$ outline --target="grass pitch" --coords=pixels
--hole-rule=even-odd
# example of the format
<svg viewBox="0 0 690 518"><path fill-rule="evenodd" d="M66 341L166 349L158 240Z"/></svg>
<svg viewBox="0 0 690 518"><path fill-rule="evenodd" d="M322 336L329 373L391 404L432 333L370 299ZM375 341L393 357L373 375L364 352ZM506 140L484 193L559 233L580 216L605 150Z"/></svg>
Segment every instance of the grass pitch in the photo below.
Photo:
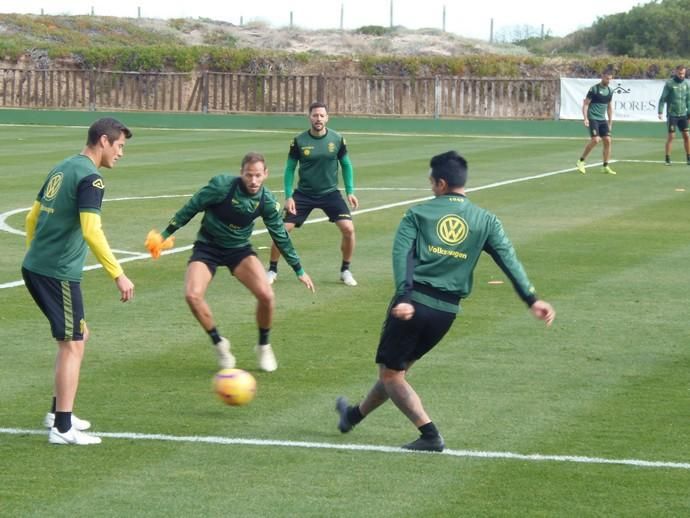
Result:
<svg viewBox="0 0 690 518"><path fill-rule="evenodd" d="M50 401L55 349L46 322L22 286L14 287L24 250L24 237L0 231L0 330L3 348L0 376L3 421L0 436L0 514L11 516L87 515L110 516L516 516L681 516L690 508L690 450L687 307L690 253L690 166L655 163L663 153L663 127L657 136L614 140L615 178L592 168L584 176L572 170L586 140L583 129L563 123L562 138L553 139L552 123L533 123L529 138L371 134L347 133L362 210L355 218L358 245L352 267L360 286L350 289L338 283L339 235L333 224L313 223L291 234L305 267L316 283L318 293L310 296L282 261L272 339L280 367L274 374L258 372L253 352L256 336L253 299L232 276L220 270L207 295L222 333L231 339L239 364L258 378L258 396L247 408L225 407L211 391L211 378L217 369L208 338L190 314L182 297L187 250L153 261L139 257L147 230L163 227L170 216L215 173L237 171L243 153L254 149L266 155L270 172L268 187L282 190L282 170L292 132L198 131L206 120L200 116L197 128L155 129L141 121L117 168L104 171L107 189L103 212L104 229L137 290L135 302L122 305L112 282L101 269L84 273L83 290L92 339L88 343L75 412L93 421L95 433L105 433L103 445L87 448L50 447L39 425ZM473 293L446 339L411 371L410 378L445 438L450 454L410 454L393 449L415 437L416 431L391 404L381 408L347 436L336 431L335 396L362 397L375 379L374 350L392 287L390 251L394 232L408 202L428 196L428 158L449 149L459 150L469 160L471 199L500 216L537 291L557 308L557 320L550 330L532 318L488 256L479 261ZM1 127L0 208L7 229L23 230L24 212L8 213L29 206L49 168L62 158L81 149L85 128L33 126ZM177 248L191 245L199 219L178 232ZM269 237L261 232L252 240L263 262L267 262Z"/></svg>

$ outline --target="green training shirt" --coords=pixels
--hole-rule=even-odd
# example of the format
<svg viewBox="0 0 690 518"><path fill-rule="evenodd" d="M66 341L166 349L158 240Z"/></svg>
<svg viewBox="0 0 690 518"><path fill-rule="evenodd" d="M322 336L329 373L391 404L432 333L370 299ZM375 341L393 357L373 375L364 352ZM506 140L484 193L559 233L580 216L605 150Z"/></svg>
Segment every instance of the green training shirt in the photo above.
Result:
<svg viewBox="0 0 690 518"><path fill-rule="evenodd" d="M307 130L293 139L288 155L288 162L296 160L299 164L299 171L298 190L310 196L320 197L338 189L338 176L339 162L347 157L347 148L345 140L341 135L328 128L326 134L320 137L315 137ZM352 193L351 180L344 178L348 194ZM286 191L286 198L290 194Z"/></svg>
<svg viewBox="0 0 690 518"><path fill-rule="evenodd" d="M162 234L164 239L186 224L199 212L204 212L197 240L220 248L230 249L250 246L250 237L254 228L254 219L261 217L271 237L278 247L288 263L298 274L302 273L300 260L285 229L277 199L268 189L262 186L258 193L253 195L247 192L240 177L223 174L212 177L208 184L195 193L189 201L175 214Z"/></svg>
<svg viewBox="0 0 690 518"><path fill-rule="evenodd" d="M662 114L664 109L664 105L667 105L667 116L680 117L690 115L690 86L686 80L680 81L675 77L666 81L659 102L658 113Z"/></svg>
<svg viewBox="0 0 690 518"><path fill-rule="evenodd" d="M607 111L613 95L613 90L608 86L603 86L600 82L590 88L586 96L591 101L588 108L587 114L588 120L603 121L608 119Z"/></svg>
<svg viewBox="0 0 690 518"><path fill-rule="evenodd" d="M498 218L490 212L475 205L465 196L458 194L447 194L410 208L403 217L396 234L393 247L393 270L398 301L415 301L440 310L457 313L459 309L458 299L466 298L472 291L473 273L482 251L487 252L510 280L520 298L530 306L537 300L536 293L516 255L515 251Z"/></svg>
<svg viewBox="0 0 690 518"><path fill-rule="evenodd" d="M103 180L94 163L87 157L81 154L67 158L50 171L36 199L41 205L35 233L23 262L22 266L32 272L62 280L80 282L87 252L87 246L83 237L79 212L92 212L100 214L104 190Z"/></svg>

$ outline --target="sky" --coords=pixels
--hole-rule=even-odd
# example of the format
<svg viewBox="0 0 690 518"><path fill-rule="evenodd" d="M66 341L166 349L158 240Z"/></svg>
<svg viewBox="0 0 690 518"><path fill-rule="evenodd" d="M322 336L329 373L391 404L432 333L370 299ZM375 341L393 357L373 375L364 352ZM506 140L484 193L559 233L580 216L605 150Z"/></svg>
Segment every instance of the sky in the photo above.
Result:
<svg viewBox="0 0 690 518"><path fill-rule="evenodd" d="M592 25L597 17L627 11L637 5L647 3L651 0L574 0L561 2L552 0L481 0L472 2L460 0L204 0L185 1L165 0L0 0L0 13L44 14L49 15L67 14L74 15L94 14L102 16L134 17L160 18L209 18L237 24L260 21L277 28L289 26L291 11L294 25L307 29L331 29L340 27L342 5L344 29L354 29L366 25L390 26L391 1L393 6L393 24L413 29L426 28L442 28L444 5L446 14L446 30L464 37L489 40L492 18L495 36L507 28L531 26L555 36L564 36L578 29Z"/></svg>

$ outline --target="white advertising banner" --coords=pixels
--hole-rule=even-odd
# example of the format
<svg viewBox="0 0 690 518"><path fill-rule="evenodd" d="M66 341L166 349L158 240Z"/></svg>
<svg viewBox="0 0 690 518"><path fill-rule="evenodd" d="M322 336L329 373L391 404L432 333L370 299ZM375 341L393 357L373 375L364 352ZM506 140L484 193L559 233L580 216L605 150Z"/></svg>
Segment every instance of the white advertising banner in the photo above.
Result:
<svg viewBox="0 0 690 518"><path fill-rule="evenodd" d="M609 83L614 92L613 99L613 120L636 121L658 121L658 102L665 84L663 80L614 79ZM600 82L598 78L587 79L573 78L561 78L561 86L560 119L583 119L582 108L583 102L590 87Z"/></svg>

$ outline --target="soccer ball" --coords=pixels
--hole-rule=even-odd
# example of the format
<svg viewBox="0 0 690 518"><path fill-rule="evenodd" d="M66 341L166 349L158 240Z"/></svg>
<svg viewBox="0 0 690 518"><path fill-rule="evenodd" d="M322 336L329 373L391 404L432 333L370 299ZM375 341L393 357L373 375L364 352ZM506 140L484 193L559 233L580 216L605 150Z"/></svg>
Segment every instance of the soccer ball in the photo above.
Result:
<svg viewBox="0 0 690 518"><path fill-rule="evenodd" d="M213 386L216 393L221 400L228 405L235 406L240 406L245 405L252 401L256 394L256 380L250 373L241 369L233 368L220 370L214 377L213 382Z"/></svg>

